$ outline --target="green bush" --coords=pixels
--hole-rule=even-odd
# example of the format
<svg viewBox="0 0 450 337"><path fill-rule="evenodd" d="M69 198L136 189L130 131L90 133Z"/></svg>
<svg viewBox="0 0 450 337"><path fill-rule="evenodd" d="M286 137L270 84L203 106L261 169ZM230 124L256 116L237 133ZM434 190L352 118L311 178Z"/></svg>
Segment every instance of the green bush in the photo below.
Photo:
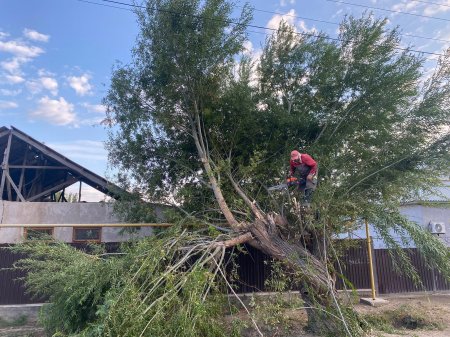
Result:
<svg viewBox="0 0 450 337"><path fill-rule="evenodd" d="M167 234L144 239L122 246L120 254L109 255L100 247L93 247L90 253L80 251L63 243L52 243L40 241L27 242L12 249L25 254L29 257L19 261L16 266L27 271L26 285L31 293L37 296L46 296L52 302L45 306L41 313L41 322L48 333L64 336L131 336L186 337L201 336L222 337L237 333L236 327L228 327L221 319L224 313L224 296L218 292L220 282L218 266L222 251L216 248L209 249L210 242L205 238L174 230ZM188 242L202 242L199 250L189 248Z"/></svg>

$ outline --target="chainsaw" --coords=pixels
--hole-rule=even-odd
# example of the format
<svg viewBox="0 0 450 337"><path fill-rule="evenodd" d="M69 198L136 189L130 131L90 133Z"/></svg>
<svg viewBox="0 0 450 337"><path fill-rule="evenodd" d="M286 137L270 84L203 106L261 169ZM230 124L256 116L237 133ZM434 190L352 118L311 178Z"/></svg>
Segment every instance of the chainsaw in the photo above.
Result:
<svg viewBox="0 0 450 337"><path fill-rule="evenodd" d="M287 189L292 186L296 186L301 184L302 181L295 177L288 177L286 180L286 182L281 184L277 185L267 188L268 192L270 192L280 190Z"/></svg>

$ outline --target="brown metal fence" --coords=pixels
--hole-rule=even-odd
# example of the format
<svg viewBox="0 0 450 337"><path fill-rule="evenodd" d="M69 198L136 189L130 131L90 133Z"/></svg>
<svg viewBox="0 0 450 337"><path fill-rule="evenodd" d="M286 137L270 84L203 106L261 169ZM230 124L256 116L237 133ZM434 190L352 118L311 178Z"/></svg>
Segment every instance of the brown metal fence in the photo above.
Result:
<svg viewBox="0 0 450 337"><path fill-rule="evenodd" d="M412 279L407 277L395 268L390 253L388 249L379 249L375 250L376 268L376 273L378 276L379 292L383 294L419 291L427 291L450 290L450 283L445 280L439 273L428 266L427 265L417 249L404 249L410 258L413 266L415 267L421 280L421 284L414 283Z"/></svg>
<svg viewBox="0 0 450 337"><path fill-rule="evenodd" d="M0 244L0 305L42 303L47 300L44 298L35 298L26 292L23 281L21 280L25 275L25 273L17 269L13 269L13 264L24 256L20 254L14 253L9 249L8 250L9 244ZM107 251L110 252L117 250L119 243L107 243L105 246ZM90 248L85 244L80 243L71 245L79 249L86 250Z"/></svg>
<svg viewBox="0 0 450 337"><path fill-rule="evenodd" d="M239 251L232 249L228 251L228 258L233 260L235 262L234 266L235 270L233 272L233 264L227 264L227 273L237 293L257 292L266 291L265 281L270 277L271 271L271 258L260 251L248 245L244 245L243 250ZM232 277L235 272L237 274L237 278Z"/></svg>
<svg viewBox="0 0 450 337"><path fill-rule="evenodd" d="M371 287L370 282L370 274L368 266L368 259L367 244L366 240L352 240L353 242L352 246L348 248L339 256L339 260L335 263L334 267L336 272L336 288L339 289L351 288L358 289L368 289Z"/></svg>
<svg viewBox="0 0 450 337"><path fill-rule="evenodd" d="M375 278L377 291L382 294L428 290L426 291L450 290L450 283L446 282L441 275L427 267L416 248L406 250L418 272L423 285L419 287L410 279L400 274L395 271L389 251L385 249L374 250ZM266 291L265 282L270 275L272 270L270 257L247 245L243 253L236 250L229 252L228 259L233 258L237 266L235 272L239 277L233 281L237 293ZM367 248L365 240L359 240L341 255L340 263L335 266L338 276L336 285L338 289L343 289L344 285L340 273L344 276L345 283L357 289L370 289L370 283L368 267ZM8 245L0 245L0 305L38 303L44 300L32 298L25 292L22 281L16 279L25 276L22 272L11 269L14 262L21 257L4 248ZM109 252L116 251L119 244L115 243L109 243L105 246ZM73 244L80 249L88 249L82 244ZM231 263L226 271L231 275Z"/></svg>
<svg viewBox="0 0 450 337"><path fill-rule="evenodd" d="M0 245L0 305L13 304L17 304L38 303L41 301L32 298L27 294L22 281L18 280L20 278L26 276L23 272L13 269L13 263L22 257L21 255L12 253L9 249L5 249L8 245Z"/></svg>

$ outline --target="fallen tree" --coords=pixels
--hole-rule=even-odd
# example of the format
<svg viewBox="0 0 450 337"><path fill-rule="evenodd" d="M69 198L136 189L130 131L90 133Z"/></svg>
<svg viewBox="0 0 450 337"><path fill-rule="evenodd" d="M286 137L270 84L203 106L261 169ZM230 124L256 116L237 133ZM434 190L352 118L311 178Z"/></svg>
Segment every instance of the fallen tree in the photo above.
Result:
<svg viewBox="0 0 450 337"><path fill-rule="evenodd" d="M253 60L242 54L246 40L246 28L251 18L251 10L246 6L238 19L231 19L232 5L223 0L199 1L156 0L147 2L137 13L141 29L130 65L116 67L105 103L109 111L105 122L110 128L108 147L111 164L119 168L118 180L127 188L133 187L144 200L171 203L178 208L184 225L227 230L227 239L215 231L206 244L186 240L180 250L204 254L199 266L216 276L221 275L220 256L223 247L247 243L280 261L301 287L311 329L324 335L343 336L363 336L367 326L350 307L342 306L335 294L333 262L337 257L332 243L336 235L353 229L364 219L371 222L389 246L399 252L398 262L410 276L414 276L413 266L391 235L394 230L406 241L413 241L429 261L445 275L450 275L449 253L439 240L400 215L398 208L401 202L437 184L437 176L449 171L449 134L445 126L449 119L450 69L448 54L443 55L434 74L425 81L422 77L423 59L407 49L401 49L398 30L387 30L386 22L365 14L361 19L348 18L341 25L338 39L330 39L324 34L304 34L285 24L267 39L259 59ZM294 148L305 149L319 161L321 182L309 211L301 212L297 201L266 193L264 187L276 183L276 178L284 177L288 154ZM91 318L106 329L117 323L121 335L153 335L121 310L116 311L105 302L100 318ZM150 288L163 299L169 296L166 281L141 288L142 284L125 290L119 281L117 293L109 292L108 300L116 303L127 290L136 291L127 301L138 300ZM141 208L123 201L123 216L137 220L150 214L143 203ZM137 306L133 314L153 322L155 316L147 316L158 297L144 306ZM184 255L175 255L166 268L183 265ZM197 324L206 316L191 322L191 335L203 335ZM204 302L211 287L205 286L196 298ZM172 295L182 293L184 285L178 282ZM203 278L204 286L215 278Z"/></svg>
<svg viewBox="0 0 450 337"><path fill-rule="evenodd" d="M435 73L425 84L421 84L422 58L407 50L400 50L399 31L386 29L386 21L366 15L359 19L349 18L341 24L338 42L322 34L303 34L284 24L268 39L258 62L243 56L237 71L235 56L243 50L246 26L250 19L250 10L245 7L239 19L230 20L231 5L223 1L192 2L150 1L139 14L141 33L136 45L134 65L117 69L106 102L113 131L109 144L110 158L134 179L146 198L157 200L174 197L189 215L202 213L205 223L218 222L207 220L222 215L224 224L240 235L247 232L249 243L276 259L283 261L305 284L303 295L306 303L321 310L309 310L310 326L316 331L346 335L363 335L362 324L352 312L350 321L345 317L335 296L330 267L333 235L349 230L356 220L366 219L377 225L381 234L393 248L399 247L389 232L389 228L398 229L417 243L423 238L423 252L430 243L440 251L440 268L446 273L450 270L448 255L441 244L399 215L398 210L400 200L421 189L429 189L435 182L436 168L445 169L449 134L441 129L448 119L449 67L447 54L443 57ZM275 177L282 177L288 152L297 147L307 148L320 162L321 186L314 199L312 214L320 213L319 218L292 211L285 217L280 217L280 203L273 207L272 196L259 192L262 186L273 183ZM413 275L412 265L404 258L401 265ZM289 228L291 240L282 233L283 225Z"/></svg>

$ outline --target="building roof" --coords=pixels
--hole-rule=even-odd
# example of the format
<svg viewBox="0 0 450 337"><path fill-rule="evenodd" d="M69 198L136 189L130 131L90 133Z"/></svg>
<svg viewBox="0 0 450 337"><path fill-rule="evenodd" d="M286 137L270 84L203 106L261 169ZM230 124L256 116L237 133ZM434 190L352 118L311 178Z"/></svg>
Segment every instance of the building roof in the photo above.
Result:
<svg viewBox="0 0 450 337"><path fill-rule="evenodd" d="M82 182L107 195L117 199L120 189L102 177L74 162L42 143L14 127L9 128L2 126L0 130L0 160L2 167L0 174L0 199L15 201L49 201L56 193L77 182Z"/></svg>

